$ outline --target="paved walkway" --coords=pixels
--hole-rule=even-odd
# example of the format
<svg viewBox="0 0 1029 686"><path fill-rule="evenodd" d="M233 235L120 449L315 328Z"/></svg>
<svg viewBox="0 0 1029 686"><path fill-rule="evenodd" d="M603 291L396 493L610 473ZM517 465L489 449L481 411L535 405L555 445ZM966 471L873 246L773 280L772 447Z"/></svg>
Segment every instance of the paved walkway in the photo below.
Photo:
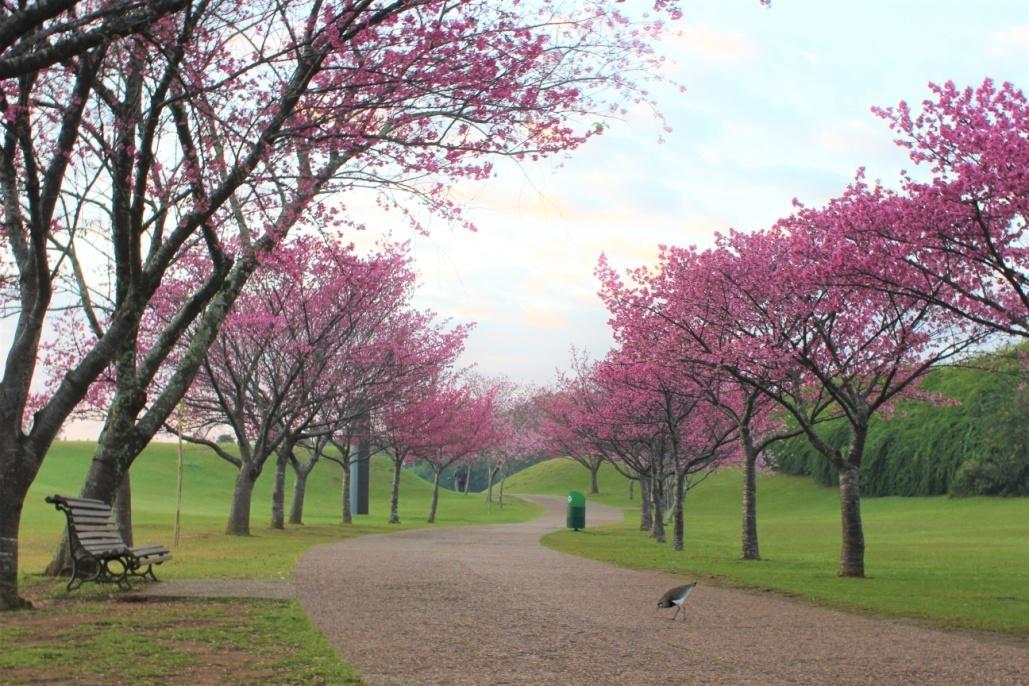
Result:
<svg viewBox="0 0 1029 686"><path fill-rule="evenodd" d="M387 535L366 536L312 549L299 561L294 581L299 599L319 629L368 684L556 684L618 685L654 684L1029 684L1029 643L932 630L826 610L771 596L701 586L689 597L687 621L668 622L669 612L655 609L656 598L683 578L659 573L631 571L554 552L537 544L542 533L564 526L564 499L537 497L546 510L541 518L524 524L415 530ZM589 504L589 525L621 519L620 512Z"/></svg>

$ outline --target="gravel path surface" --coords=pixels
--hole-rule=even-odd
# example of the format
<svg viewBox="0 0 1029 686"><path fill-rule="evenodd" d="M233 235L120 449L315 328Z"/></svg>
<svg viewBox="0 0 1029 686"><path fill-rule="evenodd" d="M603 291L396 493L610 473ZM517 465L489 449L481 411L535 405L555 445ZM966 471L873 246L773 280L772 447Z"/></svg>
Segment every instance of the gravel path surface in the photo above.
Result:
<svg viewBox="0 0 1029 686"><path fill-rule="evenodd" d="M1029 684L1029 643L932 629L834 612L771 596L701 586L689 597L686 621L669 622L670 611L656 610L656 599L683 577L627 570L558 553L538 545L541 534L564 526L564 499L534 497L545 509L545 516L525 524L416 530L388 535L365 536L312 549L299 561L294 580L299 599L319 629L368 684L587 684L591 686L650 684ZM588 525L622 519L619 511L589 504Z"/></svg>

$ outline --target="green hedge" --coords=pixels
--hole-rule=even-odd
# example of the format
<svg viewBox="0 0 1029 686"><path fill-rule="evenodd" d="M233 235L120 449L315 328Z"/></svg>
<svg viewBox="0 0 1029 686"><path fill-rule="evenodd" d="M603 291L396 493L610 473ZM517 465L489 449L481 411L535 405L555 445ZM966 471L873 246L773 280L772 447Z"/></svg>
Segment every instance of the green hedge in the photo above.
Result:
<svg viewBox="0 0 1029 686"><path fill-rule="evenodd" d="M1029 382L1006 352L976 361L979 368L942 368L929 373L921 388L959 401L957 405L910 401L900 403L893 417L873 419L862 468L862 493L871 496L986 495L1021 496L1029 494ZM813 476L820 483L833 486L837 481L836 469L804 439L799 437L775 446L773 453L777 468L784 473ZM849 440L849 428L841 421L825 425L820 432L832 444L842 448Z"/></svg>

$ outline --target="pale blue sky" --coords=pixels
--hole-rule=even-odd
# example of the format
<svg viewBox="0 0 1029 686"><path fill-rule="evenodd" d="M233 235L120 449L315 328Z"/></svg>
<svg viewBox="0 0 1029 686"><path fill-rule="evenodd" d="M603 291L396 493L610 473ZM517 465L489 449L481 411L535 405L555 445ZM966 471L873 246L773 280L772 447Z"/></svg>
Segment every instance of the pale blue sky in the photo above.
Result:
<svg viewBox="0 0 1029 686"><path fill-rule="evenodd" d="M611 130L563 163L517 168L503 167L497 180L466 189L480 233L471 235L441 226L415 244L424 284L418 300L446 314L480 323L470 339L466 359L485 372L541 384L553 378L555 368L566 365L571 343L601 354L610 342L592 271L601 250L623 268L650 260L658 243L707 245L716 230L761 228L790 212L792 197L815 205L840 192L859 166L867 166L870 177L893 181L899 169L910 166L884 123L869 112L872 105L892 105L903 99L913 104L929 97L927 83L952 80L961 85L979 84L986 75L1025 88L1029 78L1029 3L1001 0L975 2L775 0L769 10L754 0L694 0L686 3L680 36L670 38L662 48L677 63L668 75L686 86L685 94L671 88L655 89L660 108L674 130L661 145L659 127L643 115L612 124Z"/></svg>

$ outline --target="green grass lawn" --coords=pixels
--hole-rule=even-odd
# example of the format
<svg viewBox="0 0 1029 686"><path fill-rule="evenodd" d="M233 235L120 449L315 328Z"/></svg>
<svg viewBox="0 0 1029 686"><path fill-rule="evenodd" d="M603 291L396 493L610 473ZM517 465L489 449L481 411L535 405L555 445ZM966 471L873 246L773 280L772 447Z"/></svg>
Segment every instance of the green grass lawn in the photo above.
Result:
<svg viewBox="0 0 1029 686"><path fill-rule="evenodd" d="M846 579L835 577L840 541L838 498L836 489L820 487L807 478L773 475L759 476L758 493L762 562L740 561L741 473L728 469L713 476L688 494L686 505L686 550L678 553L638 532L638 511L628 510L624 524L549 534L543 543L558 550L630 567L661 570L715 579L718 583L783 592L832 606L890 616L917 618L941 626L983 629L1029 637L1029 499L918 497L865 498L862 507L865 530L867 579ZM562 493L588 485L588 472L568 460L552 460L510 478L506 487L514 492ZM629 506L624 481L612 470L601 484L602 495L590 499L609 505Z"/></svg>
<svg viewBox="0 0 1029 686"><path fill-rule="evenodd" d="M89 584L68 595L63 582L39 577L59 540L66 518L42 499L51 493L78 495L95 444L58 441L51 450L25 504L20 536L20 567L24 592L41 606L37 611L0 616L0 673L4 684L68 683L85 678L101 683L176 684L213 683L254 684L339 684L359 682L352 669L337 658L325 638L312 627L296 601L239 600L175 601L143 604L122 602L112 588ZM134 532L136 545L160 543L172 548L173 559L158 569L159 578L291 578L297 559L312 546L356 536L426 526L432 485L406 471L402 473L399 526L387 524L391 471L386 457L373 458L370 479L370 515L356 516L353 526L340 525L341 470L331 462L319 464L308 479L304 525L270 530L272 465L259 480L253 498L251 537L225 536L235 469L203 447L187 446L185 451L181 543L173 546L177 449L174 444L154 443L139 457L132 470ZM524 521L537 515L539 507L517 499L508 499L503 509L488 507L481 494L460 494L445 490L441 492L436 526ZM292 481L288 479L287 508L292 495Z"/></svg>
<svg viewBox="0 0 1029 686"><path fill-rule="evenodd" d="M37 684L71 684L75 683L160 685L175 684L319 684L332 685L361 683L352 669L337 658L328 642L311 626L299 605L292 601L195 599L150 603L101 601L78 598L32 612L7 615L0 624L0 673L6 686Z"/></svg>
<svg viewBox="0 0 1029 686"><path fill-rule="evenodd" d="M251 537L224 536L236 469L204 447L186 446L184 459L183 508L180 545L173 547L177 449L174 443L153 443L144 451L132 468L134 536L137 544L162 543L172 548L174 559L159 569L161 578L291 578L297 558L313 545L364 534L424 526L431 500L431 484L404 470L400 490L400 526L387 524L391 475L387 458L373 457L370 478L369 515L355 516L353 526L340 526L341 469L331 461L317 465L309 478L303 526L289 526L284 530L269 529L273 465L268 464L255 489L252 506ZM94 444L82 442L57 442L51 450L30 492L23 513L20 544L21 572L38 573L49 561L64 525L64 516L43 501L45 496L55 493L78 495ZM535 516L539 510L535 505L509 498L503 509L486 507L482 495L441 490L437 526L524 521ZM287 481L287 509L292 497L292 476Z"/></svg>

